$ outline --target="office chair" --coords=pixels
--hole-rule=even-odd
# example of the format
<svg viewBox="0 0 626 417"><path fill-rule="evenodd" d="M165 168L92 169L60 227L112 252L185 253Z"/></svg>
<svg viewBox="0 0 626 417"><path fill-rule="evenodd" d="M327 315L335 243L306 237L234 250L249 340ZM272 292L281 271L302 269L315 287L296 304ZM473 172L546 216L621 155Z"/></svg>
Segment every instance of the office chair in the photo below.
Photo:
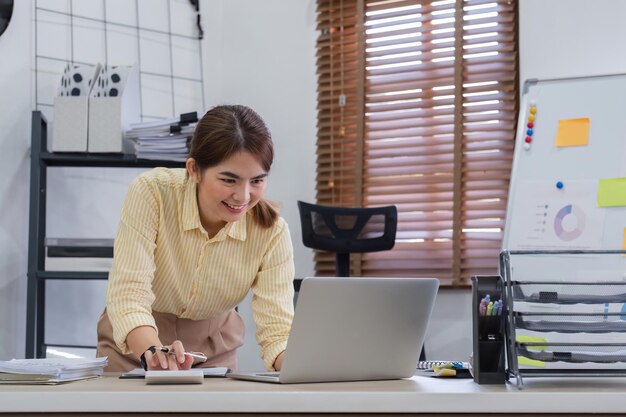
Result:
<svg viewBox="0 0 626 417"><path fill-rule="evenodd" d="M347 208L317 205L298 201L301 224L303 244L307 247L336 253L336 275L342 277L350 277L350 253L360 253L388 250L394 247L397 227L397 210L395 206L388 206L368 208ZM425 349L423 346L418 360L425 361Z"/></svg>
<svg viewBox="0 0 626 417"><path fill-rule="evenodd" d="M347 208L316 205L298 201L301 224L303 243L307 247L336 253L336 275L342 277L348 277L350 273L350 253L359 253L379 251L391 249L394 245L397 225L397 210L395 206L390 206L366 208Z"/></svg>

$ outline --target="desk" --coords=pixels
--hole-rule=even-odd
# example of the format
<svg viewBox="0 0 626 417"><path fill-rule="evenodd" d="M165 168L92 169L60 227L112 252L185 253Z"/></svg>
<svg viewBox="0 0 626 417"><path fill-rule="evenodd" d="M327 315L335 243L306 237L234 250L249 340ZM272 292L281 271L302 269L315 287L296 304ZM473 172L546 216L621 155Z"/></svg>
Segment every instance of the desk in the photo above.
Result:
<svg viewBox="0 0 626 417"><path fill-rule="evenodd" d="M420 377L404 380L338 383L280 385L223 379L208 379L201 385L148 386L141 380L119 380L114 375L101 378L55 386L0 386L0 413L80 413L85 416L94 413L147 413L151 416L161 413L287 413L291 414L304 413L311 415L327 413L366 413L370 416L379 414L396 413L428 414L433 413L497 413L501 414L518 413L626 413L626 378L600 379L585 379L527 378L523 389L519 390L513 385L495 386L477 385L470 379L441 379Z"/></svg>

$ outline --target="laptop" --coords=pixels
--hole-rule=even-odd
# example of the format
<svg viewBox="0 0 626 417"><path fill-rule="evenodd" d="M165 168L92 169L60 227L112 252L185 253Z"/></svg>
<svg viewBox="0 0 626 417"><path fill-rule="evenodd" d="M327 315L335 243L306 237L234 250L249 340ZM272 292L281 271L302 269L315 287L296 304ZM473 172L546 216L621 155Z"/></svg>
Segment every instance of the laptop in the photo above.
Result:
<svg viewBox="0 0 626 417"><path fill-rule="evenodd" d="M402 278L317 277L303 279L295 309L295 313L281 372L232 372L225 375L231 378L274 383L300 383L398 379L410 377L414 374L438 288L439 280L432 278Z"/></svg>

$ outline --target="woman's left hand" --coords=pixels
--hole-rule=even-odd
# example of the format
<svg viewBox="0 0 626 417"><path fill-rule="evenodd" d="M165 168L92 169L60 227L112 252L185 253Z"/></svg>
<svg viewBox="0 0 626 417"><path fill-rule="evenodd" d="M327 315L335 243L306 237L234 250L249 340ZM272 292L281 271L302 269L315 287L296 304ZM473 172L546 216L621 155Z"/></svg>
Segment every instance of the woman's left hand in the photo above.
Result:
<svg viewBox="0 0 626 417"><path fill-rule="evenodd" d="M276 371L280 371L282 366L282 361L283 363L285 351L282 351L277 357L275 361L273 366Z"/></svg>

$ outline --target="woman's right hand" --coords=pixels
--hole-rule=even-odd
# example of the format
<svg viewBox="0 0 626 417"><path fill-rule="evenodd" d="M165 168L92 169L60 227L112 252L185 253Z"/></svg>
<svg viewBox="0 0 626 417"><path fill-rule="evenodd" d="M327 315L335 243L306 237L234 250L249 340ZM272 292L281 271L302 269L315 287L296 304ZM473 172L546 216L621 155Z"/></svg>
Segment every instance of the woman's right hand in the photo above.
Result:
<svg viewBox="0 0 626 417"><path fill-rule="evenodd" d="M182 342L176 339L171 345L155 347L155 352L153 353L150 349L145 351L144 355L148 370L183 370L190 369L193 363L193 359L190 355L185 355L185 351Z"/></svg>

